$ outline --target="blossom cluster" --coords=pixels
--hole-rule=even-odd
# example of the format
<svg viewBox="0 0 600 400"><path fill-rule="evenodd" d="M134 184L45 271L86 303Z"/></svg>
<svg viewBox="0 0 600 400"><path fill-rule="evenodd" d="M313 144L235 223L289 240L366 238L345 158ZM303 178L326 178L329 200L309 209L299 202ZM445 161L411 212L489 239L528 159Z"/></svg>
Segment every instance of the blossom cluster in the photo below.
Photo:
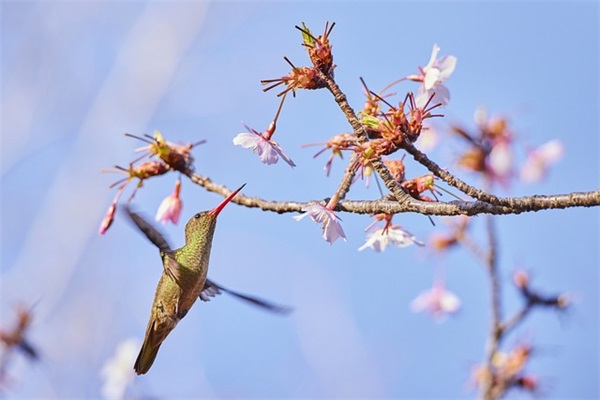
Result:
<svg viewBox="0 0 600 400"><path fill-rule="evenodd" d="M512 388L517 388L536 393L539 389L539 381L538 377L525 371L525 367L530 359L533 349L529 344L523 343L518 343L508 351L500 351L495 353L491 361L491 365L479 365L475 367L472 373L472 381L477 387L487 383L493 392L503 393Z"/></svg>
<svg viewBox="0 0 600 400"><path fill-rule="evenodd" d="M324 169L329 176L334 157L343 157L343 151L353 152L356 156L351 168L366 180L367 186L373 170L372 161L389 156L403 147L404 143L416 141L425 128L423 124L426 119L443 116L432 111L449 103L449 92L444 84L456 67L456 56L438 57L440 46L434 45L429 62L415 74L410 74L391 84L378 94L369 91L363 81L366 91L367 100L359 118L367 133L368 139L358 137L356 133L343 133L333 136L326 142L317 144L325 146L314 157L330 149L331 154ZM332 78L335 67L330 37L334 24L326 23L322 35L316 36L303 24L297 28L302 33L303 45L306 49L312 66L296 67L287 57L283 57L291 67L290 73L280 78L261 81L268 91L280 85L285 85L285 89L278 94L282 98L274 119L263 133L245 125L246 131L238 134L233 140L233 144L253 150L262 162L270 166L282 159L292 167L297 166L273 138L277 121L288 93L301 89L313 90L326 87L325 78ZM299 221L307 217L322 225L322 237L331 244L339 238L346 239L340 219L334 212L338 202L339 193L335 193L326 205L314 202L303 209L304 214L294 218ZM404 176L404 166L402 160L385 159L386 163L391 170L394 177L407 193L421 201L437 201L434 176L430 174L406 180ZM421 244L414 237L398 225L391 225L391 215L385 226L370 233L365 244L359 250L370 248L376 251L383 251L391 244L402 247L412 244ZM383 93L396 83L404 80L420 83L417 96L410 92L396 107L384 99L390 95ZM434 198L424 195L425 190L431 192Z"/></svg>
<svg viewBox="0 0 600 400"><path fill-rule="evenodd" d="M100 224L99 231L100 235L104 234L109 228L114 220L118 203L122 194L130 182L137 179L137 184L128 199L128 203L132 201L139 188L143 187L144 180L160 176L172 171L183 173L193 170L193 164L194 160L191 154L191 149L205 141L185 145L172 143L164 139L161 133L156 131L153 136L138 137L130 134L125 135L144 141L149 144L135 150L144 154L130 163L128 168L117 166L111 169L106 169L102 172L110 172L125 173L126 177L111 184L109 188L117 187L117 192L103 219ZM180 197L181 181L178 177L176 182L174 192L163 200L156 214L156 220L165 223L169 221L175 224L178 222L182 208L182 202ZM145 157L150 159L141 162Z"/></svg>
<svg viewBox="0 0 600 400"><path fill-rule="evenodd" d="M467 143L467 148L458 159L458 165L469 171L478 173L491 183L497 183L506 188L516 177L527 183L540 181L545 177L550 166L560 160L564 152L563 144L555 139L535 148L526 151L526 159L518 171L515 165L515 155L517 143L515 134L510 125L510 121L505 117L490 117L485 109L481 108L476 110L474 119L477 127L473 132L461 126L457 125L451 125L451 132L463 139Z"/></svg>

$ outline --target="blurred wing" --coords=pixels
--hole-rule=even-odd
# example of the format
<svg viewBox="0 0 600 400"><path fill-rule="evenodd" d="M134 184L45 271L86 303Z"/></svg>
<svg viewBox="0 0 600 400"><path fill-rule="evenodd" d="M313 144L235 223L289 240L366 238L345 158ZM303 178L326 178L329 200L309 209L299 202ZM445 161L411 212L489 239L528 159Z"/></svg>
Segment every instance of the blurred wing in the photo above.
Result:
<svg viewBox="0 0 600 400"><path fill-rule="evenodd" d="M208 279L206 279L204 287L202 291L199 296L201 300L206 302L210 301L210 299L219 295L222 293L220 287Z"/></svg>
<svg viewBox="0 0 600 400"><path fill-rule="evenodd" d="M28 342L24 340L23 340L18 344L18 348L24 352L29 358L35 361L39 359L39 354L37 350Z"/></svg>
<svg viewBox="0 0 600 400"><path fill-rule="evenodd" d="M287 314L291 312L292 308L275 304L265 300L252 296L240 293L223 287L215 283L208 279L207 278L204 287L204 288L199 297L204 301L209 301L211 297L215 297L223 292L227 293L237 298L251 303L268 311L283 314Z"/></svg>
<svg viewBox="0 0 600 400"><path fill-rule="evenodd" d="M153 225L148 222L142 217L134 212L127 205L126 210L127 214L129 217L135 224L145 235L149 240L163 252L167 253L171 252L170 246L163 236Z"/></svg>
<svg viewBox="0 0 600 400"><path fill-rule="evenodd" d="M151 224L138 214L134 213L127 205L126 210L129 217L135 224L153 244L159 248L162 261L165 273L176 282L178 283L180 278L180 265L175 259L173 252L170 247L170 246L161 233Z"/></svg>

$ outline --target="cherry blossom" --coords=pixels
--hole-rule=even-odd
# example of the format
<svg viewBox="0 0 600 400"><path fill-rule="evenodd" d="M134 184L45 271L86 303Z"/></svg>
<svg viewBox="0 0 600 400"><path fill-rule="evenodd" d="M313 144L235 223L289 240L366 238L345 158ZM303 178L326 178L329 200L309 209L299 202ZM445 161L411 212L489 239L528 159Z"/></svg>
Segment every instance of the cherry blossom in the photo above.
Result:
<svg viewBox="0 0 600 400"><path fill-rule="evenodd" d="M294 162L285 154L277 142L270 139L275 129L275 124L272 122L268 129L264 133L260 133L244 124L244 127L250 132L239 133L233 140L234 145L239 145L245 148L251 148L258 156L261 161L262 162L269 165L277 163L280 157L292 167L296 166Z"/></svg>
<svg viewBox="0 0 600 400"><path fill-rule="evenodd" d="M340 236L346 242L346 237L339 221L341 221L339 217L334 212L328 208L319 204L313 204L301 209L306 213L293 218L298 221L308 216L315 222L322 224L323 232L322 237L332 245Z"/></svg>
<svg viewBox="0 0 600 400"><path fill-rule="evenodd" d="M448 89L442 84L453 72L456 66L457 58L451 55L437 58L440 48L437 44L434 44L430 59L428 63L425 67L420 67L420 74L407 76L406 78L414 81L423 82L419 89L419 93L418 98L428 98L431 94L435 93L433 100L433 104L442 103L442 105L447 105L450 99L450 94Z"/></svg>
<svg viewBox="0 0 600 400"><path fill-rule="evenodd" d="M369 234L365 243L357 250L361 251L369 247L378 252L383 252L390 244L400 248L409 246L415 244L421 246L425 244L417 240L414 236L397 225L394 226L384 227L379 227Z"/></svg>
<svg viewBox="0 0 600 400"><path fill-rule="evenodd" d="M433 319L439 322L443 321L447 315L453 314L459 310L461 305L460 299L453 293L445 289L445 284L441 281L438 280L434 282L433 287L424 291L415 298L411 303L410 308L415 312L428 311Z"/></svg>
<svg viewBox="0 0 600 400"><path fill-rule="evenodd" d="M520 171L520 177L523 182L537 182L541 180L546 176L549 166L557 162L563 156L564 150L562 143L558 140L552 140L529 152L528 156Z"/></svg>
<svg viewBox="0 0 600 400"><path fill-rule="evenodd" d="M494 144L489 154L487 166L488 170L496 181L506 185L513 173L514 160L510 141L501 140Z"/></svg>
<svg viewBox="0 0 600 400"><path fill-rule="evenodd" d="M113 202L109 207L106 214L101 222L98 233L100 234L98 235L104 235L105 233L113 223L116 210L117 206L116 202Z"/></svg>
<svg viewBox="0 0 600 400"><path fill-rule="evenodd" d="M173 224L177 224L181 214L182 206L182 202L180 196L181 181L178 179L175 186L174 192L163 200L158 209L155 219L165 224L170 220Z"/></svg>

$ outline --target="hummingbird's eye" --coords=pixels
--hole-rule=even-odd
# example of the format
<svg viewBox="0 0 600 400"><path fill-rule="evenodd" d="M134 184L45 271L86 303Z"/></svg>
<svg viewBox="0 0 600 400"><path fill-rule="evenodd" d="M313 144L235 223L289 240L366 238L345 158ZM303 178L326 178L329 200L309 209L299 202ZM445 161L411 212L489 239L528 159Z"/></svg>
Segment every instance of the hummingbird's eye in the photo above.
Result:
<svg viewBox="0 0 600 400"><path fill-rule="evenodd" d="M196 219L199 219L200 217L200 213L198 213L194 215L195 220Z"/></svg>

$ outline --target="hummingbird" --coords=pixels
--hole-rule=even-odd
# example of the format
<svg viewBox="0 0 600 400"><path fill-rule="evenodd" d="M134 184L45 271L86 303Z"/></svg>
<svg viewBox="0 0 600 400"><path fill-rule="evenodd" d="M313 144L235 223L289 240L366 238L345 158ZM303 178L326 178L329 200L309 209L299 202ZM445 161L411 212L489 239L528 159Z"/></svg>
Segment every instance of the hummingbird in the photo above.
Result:
<svg viewBox="0 0 600 400"><path fill-rule="evenodd" d="M207 278L210 254L217 217L221 211L245 185L244 184L225 198L221 203L211 210L195 213L187 223L185 229L185 245L174 251L158 230L128 207L126 211L132 221L159 250L163 265L163 271L156 290L144 341L134 366L135 372L139 375L147 373L151 367L162 343L177 324L187 313L198 298L204 301L224 292L273 312L287 313L292 310L255 297L224 288Z"/></svg>

